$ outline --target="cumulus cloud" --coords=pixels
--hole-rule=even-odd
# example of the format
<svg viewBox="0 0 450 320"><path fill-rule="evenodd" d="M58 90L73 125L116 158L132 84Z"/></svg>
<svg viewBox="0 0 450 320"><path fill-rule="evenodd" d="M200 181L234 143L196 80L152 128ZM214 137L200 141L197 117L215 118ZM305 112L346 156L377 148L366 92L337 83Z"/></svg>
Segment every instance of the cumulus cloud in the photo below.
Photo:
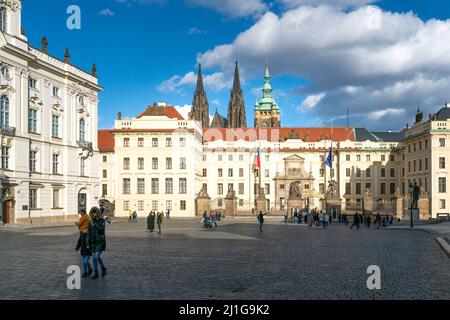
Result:
<svg viewBox="0 0 450 320"><path fill-rule="evenodd" d="M362 6L375 3L381 0L280 0L283 5L288 8L292 8L302 6L308 5L317 6L324 5L342 8L353 8Z"/></svg>
<svg viewBox="0 0 450 320"><path fill-rule="evenodd" d="M193 105L189 105L185 104L187 105L179 106L180 105L174 106L175 108L180 114L184 119L188 119L190 110L191 112L192 106Z"/></svg>
<svg viewBox="0 0 450 320"><path fill-rule="evenodd" d="M160 92L171 92L180 94L184 92L185 86L195 86L197 82L197 74L193 72L187 72L184 76L176 75L162 82L157 88ZM211 74L207 75L203 75L204 86L208 89L210 89L217 92L229 87L231 87L232 81L230 77L226 77L223 72L218 72Z"/></svg>
<svg viewBox="0 0 450 320"><path fill-rule="evenodd" d="M258 16L264 13L268 8L266 4L261 0L186 0L187 5L202 7L214 10L220 13L224 14L233 18L245 17L250 16Z"/></svg>
<svg viewBox="0 0 450 320"><path fill-rule="evenodd" d="M450 21L433 20L423 21L412 13L396 13L384 11L376 6L365 6L350 10L342 10L336 7L326 6L302 6L288 11L279 16L271 12L265 14L248 29L239 34L233 42L219 45L201 54L198 59L206 68L218 68L226 71L234 60L239 60L244 78L260 77L260 63L268 57L271 62L271 72L275 75L280 74L291 75L306 80L307 84L294 89L296 94L305 98L304 107L309 107L311 114L326 118L340 117L349 108L358 122L375 129L400 129L403 123L412 119L419 101L425 112L435 112L449 98L450 72ZM373 110L389 110L376 119L371 119ZM393 115L394 110L405 110L403 119L398 118L399 114Z"/></svg>
<svg viewBox="0 0 450 320"><path fill-rule="evenodd" d="M98 13L101 15L104 16L114 16L115 14L110 8L106 8L102 10Z"/></svg>

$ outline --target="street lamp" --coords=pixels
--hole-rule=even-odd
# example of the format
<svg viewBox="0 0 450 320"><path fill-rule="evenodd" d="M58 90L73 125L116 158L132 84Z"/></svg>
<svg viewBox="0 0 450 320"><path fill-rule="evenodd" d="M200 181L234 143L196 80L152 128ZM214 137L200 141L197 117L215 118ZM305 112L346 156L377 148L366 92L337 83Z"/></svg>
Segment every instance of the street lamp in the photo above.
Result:
<svg viewBox="0 0 450 320"><path fill-rule="evenodd" d="M410 227L413 228L413 213L414 195L414 186L411 182L409 185L410 197L411 197L410 212Z"/></svg>

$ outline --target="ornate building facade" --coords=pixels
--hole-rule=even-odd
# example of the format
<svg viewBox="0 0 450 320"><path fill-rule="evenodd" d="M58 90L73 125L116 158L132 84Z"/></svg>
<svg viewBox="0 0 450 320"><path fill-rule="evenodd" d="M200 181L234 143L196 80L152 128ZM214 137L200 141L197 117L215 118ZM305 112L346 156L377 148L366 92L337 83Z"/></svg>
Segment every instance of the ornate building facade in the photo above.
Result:
<svg viewBox="0 0 450 320"><path fill-rule="evenodd" d="M0 0L0 95L1 169L1 199L0 214L2 223L34 223L46 221L67 221L78 218L78 210L98 205L99 175L99 157L97 145L98 92L102 90L98 83L95 66L92 73L85 72L71 64L69 51L67 50L63 61L47 53L48 40L43 37L41 50L30 45L24 33L21 22L22 0Z"/></svg>

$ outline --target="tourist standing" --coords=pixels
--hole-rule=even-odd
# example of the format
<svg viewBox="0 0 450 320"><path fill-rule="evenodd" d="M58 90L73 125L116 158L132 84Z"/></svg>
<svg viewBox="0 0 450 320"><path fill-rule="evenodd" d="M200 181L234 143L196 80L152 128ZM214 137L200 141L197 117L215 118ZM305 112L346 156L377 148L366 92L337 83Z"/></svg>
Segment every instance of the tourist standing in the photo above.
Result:
<svg viewBox="0 0 450 320"><path fill-rule="evenodd" d="M154 211L151 211L147 219L147 228L151 234L152 233L153 233L155 226L155 215Z"/></svg>
<svg viewBox="0 0 450 320"><path fill-rule="evenodd" d="M156 222L158 226L158 233L161 234L161 227L163 220L163 212L161 211L162 212L158 212L156 219Z"/></svg>
<svg viewBox="0 0 450 320"><path fill-rule="evenodd" d="M100 210L96 207L95 207L90 210L91 220L88 228L87 243L89 249L93 256L94 271L94 275L91 279L96 279L99 277L98 270L98 263L101 267L102 271L102 278L106 275L107 270L105 266L101 257L102 252L106 250L105 222L105 221L101 216Z"/></svg>
<svg viewBox="0 0 450 320"><path fill-rule="evenodd" d="M311 228L313 224L313 215L311 212L310 215L309 213L307 217L308 221L308 225L310 229Z"/></svg>
<svg viewBox="0 0 450 320"><path fill-rule="evenodd" d="M137 212L135 211L134 210L132 214L133 222L133 223L137 223Z"/></svg>
<svg viewBox="0 0 450 320"><path fill-rule="evenodd" d="M88 230L89 220L90 222L90 217L87 215L85 210L81 210L80 213L80 217L78 222L75 222L75 224L78 228L80 233L77 244L75 250L77 251L81 249L82 234Z"/></svg>
<svg viewBox="0 0 450 320"><path fill-rule="evenodd" d="M325 216L321 210L318 216L319 223L325 230L326 225Z"/></svg>
<svg viewBox="0 0 450 320"><path fill-rule="evenodd" d="M262 227L263 229L264 220L264 216L268 214L267 213L265 214L261 213L263 212L261 210L258 215L258 219L260 227L260 232L263 232Z"/></svg>
<svg viewBox="0 0 450 320"><path fill-rule="evenodd" d="M379 229L381 224L381 216L379 212L376 214L375 225L376 223L376 228Z"/></svg>
<svg viewBox="0 0 450 320"><path fill-rule="evenodd" d="M92 255L90 250L89 249L87 242L88 231L86 229L86 231L82 233L80 237L81 241L80 246L80 253L82 257L83 265L83 272L82 277L84 278L90 276L93 272L93 270L89 262Z"/></svg>
<svg viewBox="0 0 450 320"><path fill-rule="evenodd" d="M366 219L366 222L369 229L370 229L371 222L371 218L372 219L370 214L369 214Z"/></svg>
<svg viewBox="0 0 450 320"><path fill-rule="evenodd" d="M130 224L132 221L133 214L131 210L128 210L129 216L129 220L128 220Z"/></svg>

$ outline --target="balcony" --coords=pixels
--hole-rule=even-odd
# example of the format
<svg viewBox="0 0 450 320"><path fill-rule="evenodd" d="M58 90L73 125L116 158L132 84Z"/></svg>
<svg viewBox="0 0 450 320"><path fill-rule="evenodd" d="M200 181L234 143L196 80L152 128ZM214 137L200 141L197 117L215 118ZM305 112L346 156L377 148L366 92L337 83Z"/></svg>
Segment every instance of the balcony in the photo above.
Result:
<svg viewBox="0 0 450 320"><path fill-rule="evenodd" d="M0 125L0 130L2 135L13 136L15 136L16 130L16 129L17 128L4 125Z"/></svg>
<svg viewBox="0 0 450 320"><path fill-rule="evenodd" d="M77 141L79 147L84 150L93 151L93 147L92 142L82 141Z"/></svg>

